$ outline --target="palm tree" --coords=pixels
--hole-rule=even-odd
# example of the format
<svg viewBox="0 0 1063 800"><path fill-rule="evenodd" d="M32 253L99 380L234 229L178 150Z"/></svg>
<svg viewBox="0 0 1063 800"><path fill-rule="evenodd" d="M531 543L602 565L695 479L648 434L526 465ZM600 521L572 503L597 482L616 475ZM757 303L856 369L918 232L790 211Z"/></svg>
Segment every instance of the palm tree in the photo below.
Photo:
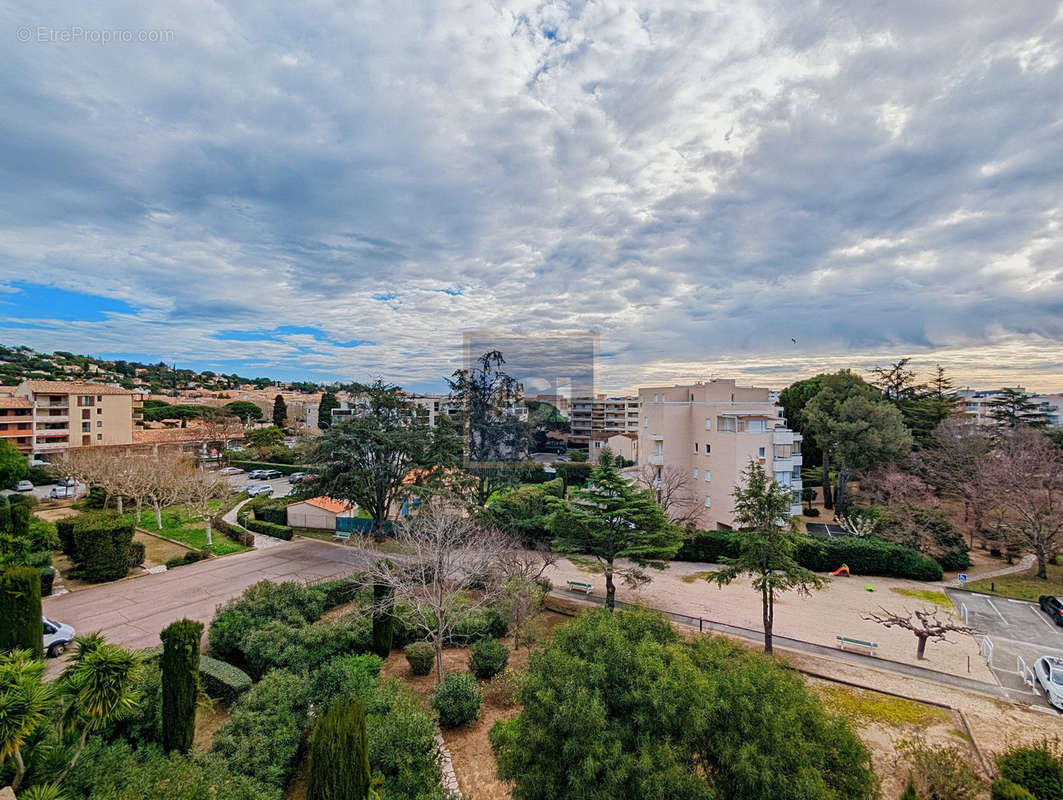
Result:
<svg viewBox="0 0 1063 800"><path fill-rule="evenodd" d="M11 785L14 790L18 790L25 773L25 767L21 750L27 740L45 720L54 696L54 688L43 681L44 663L24 650L16 650L10 653L0 654L0 763L12 757L15 762L15 772Z"/></svg>
<svg viewBox="0 0 1063 800"><path fill-rule="evenodd" d="M141 661L139 654L128 652L114 645L107 644L99 633L76 638L77 650L68 667L61 677L60 684L66 706L61 723L60 736L64 729L81 728L81 733L71 761L58 777L60 783L75 764L84 748L89 733L102 730L134 709L140 698L139 682Z"/></svg>

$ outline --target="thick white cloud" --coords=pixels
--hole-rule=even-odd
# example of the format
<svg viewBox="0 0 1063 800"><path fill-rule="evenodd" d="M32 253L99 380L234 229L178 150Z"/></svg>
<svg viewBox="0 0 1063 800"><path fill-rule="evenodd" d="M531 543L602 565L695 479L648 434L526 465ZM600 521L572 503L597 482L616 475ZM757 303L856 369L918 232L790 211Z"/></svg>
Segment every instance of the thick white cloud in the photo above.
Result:
<svg viewBox="0 0 1063 800"><path fill-rule="evenodd" d="M157 355L216 362L250 357L263 365L358 377L376 373L410 383L436 380L456 365L464 328L600 330L603 344L602 382L613 389L671 376L740 375L778 384L811 368L867 365L908 353L954 365L961 378L1063 388L1063 121L1063 6L1050 2L927 7L924 3L502 2L333 3L321 0L308 7L190 1L163 4L25 2L0 17L0 141L0 279L30 281L124 300L137 310L101 321L51 321L39 328L0 326L0 338L44 347ZM39 42L40 31L85 30L172 31L171 42ZM280 333L255 343L215 339L219 331L272 329L277 326L318 327L327 339ZM22 308L9 321L50 320L47 308Z"/></svg>

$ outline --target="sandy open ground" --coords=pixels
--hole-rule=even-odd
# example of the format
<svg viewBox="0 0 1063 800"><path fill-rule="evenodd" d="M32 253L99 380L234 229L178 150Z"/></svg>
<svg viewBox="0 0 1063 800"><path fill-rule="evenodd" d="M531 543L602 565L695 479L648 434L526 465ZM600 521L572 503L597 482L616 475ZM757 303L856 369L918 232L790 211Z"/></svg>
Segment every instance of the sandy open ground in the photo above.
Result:
<svg viewBox="0 0 1063 800"><path fill-rule="evenodd" d="M977 638L951 633L948 643L934 642L928 644L925 661L916 660L916 639L910 632L896 628L890 629L863 619L863 615L886 608L892 611L920 608L935 608L932 603L894 593L891 589L940 590L938 585L897 579L855 576L832 578L824 590L805 595L790 592L776 597L774 629L776 634L834 647L838 635L877 643L880 657L962 675L978 680L993 682L994 677L979 653ZM635 590L619 584L616 599L762 631L760 596L751 589L747 579L721 588L700 579L699 574L714 569L713 565L673 561L665 570L649 570L653 581ZM604 578L563 558L548 574L555 586L563 590L568 579L594 585L593 596L604 597ZM867 584L874 588L873 593L866 590Z"/></svg>

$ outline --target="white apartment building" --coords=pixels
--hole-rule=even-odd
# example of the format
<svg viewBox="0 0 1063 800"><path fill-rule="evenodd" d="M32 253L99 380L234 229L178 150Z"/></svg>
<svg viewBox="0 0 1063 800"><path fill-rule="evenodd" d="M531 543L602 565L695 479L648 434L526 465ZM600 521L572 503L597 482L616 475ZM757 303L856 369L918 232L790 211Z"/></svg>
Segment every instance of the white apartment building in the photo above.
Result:
<svg viewBox="0 0 1063 800"><path fill-rule="evenodd" d="M680 470L686 473L694 502L699 512L698 526L706 529L735 527L733 490L751 461L756 461L779 483L792 491L790 514L801 514L801 435L787 428L781 408L775 405L768 389L736 386L734 380L713 380L686 385L640 388L641 422L638 428L639 463L658 468Z"/></svg>

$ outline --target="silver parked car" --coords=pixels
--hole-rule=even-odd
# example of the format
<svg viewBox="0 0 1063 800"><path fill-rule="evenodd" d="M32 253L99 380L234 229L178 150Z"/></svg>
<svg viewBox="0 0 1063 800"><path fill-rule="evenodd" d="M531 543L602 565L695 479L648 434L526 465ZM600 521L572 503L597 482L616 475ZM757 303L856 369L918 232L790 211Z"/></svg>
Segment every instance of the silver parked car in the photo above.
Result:
<svg viewBox="0 0 1063 800"><path fill-rule="evenodd" d="M263 495L272 496L273 492L273 486L265 483L251 486L246 489L247 493L252 497Z"/></svg>
<svg viewBox="0 0 1063 800"><path fill-rule="evenodd" d="M1063 658L1048 656L1044 656L1036 660L1034 667L1034 672L1045 693L1050 704L1059 710L1063 710Z"/></svg>
<svg viewBox="0 0 1063 800"><path fill-rule="evenodd" d="M48 657L57 657L65 651L67 645L75 638L76 632L72 626L59 622L50 620L42 615L43 633L43 648Z"/></svg>

